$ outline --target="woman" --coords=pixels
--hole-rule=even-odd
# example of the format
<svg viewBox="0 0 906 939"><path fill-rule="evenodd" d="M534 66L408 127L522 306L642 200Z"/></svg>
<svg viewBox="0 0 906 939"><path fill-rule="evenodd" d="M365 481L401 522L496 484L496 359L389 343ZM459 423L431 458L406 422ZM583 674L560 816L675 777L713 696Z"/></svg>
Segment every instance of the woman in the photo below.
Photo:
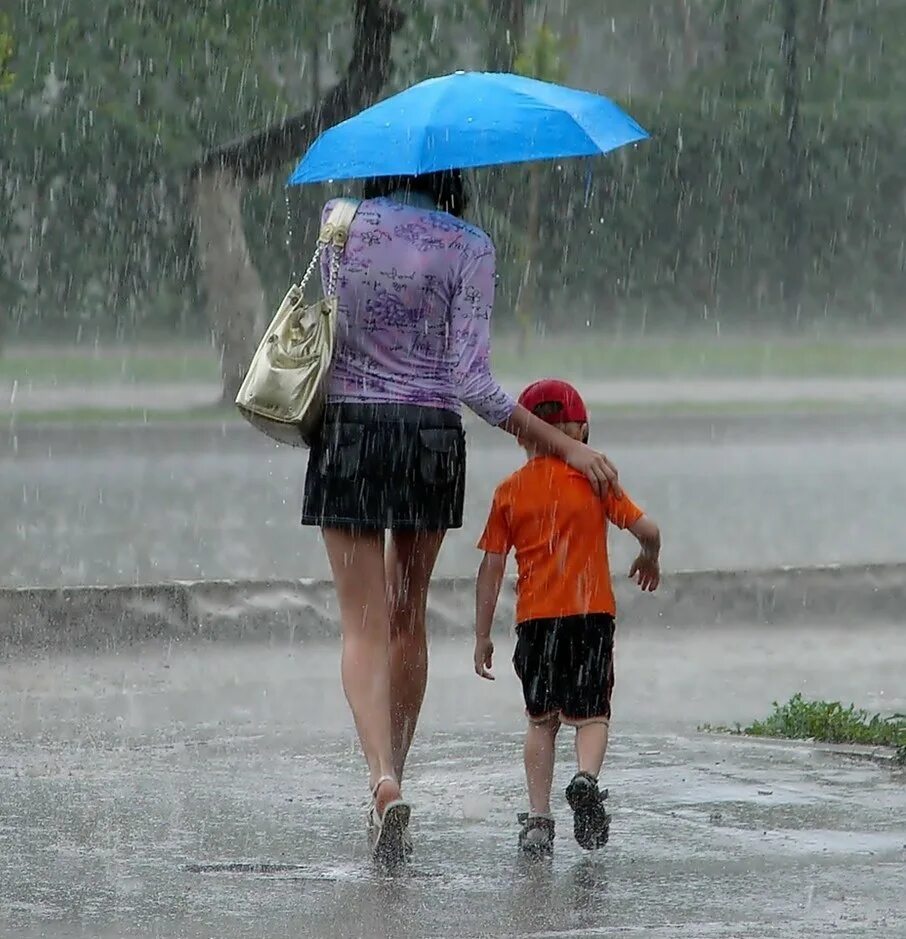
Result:
<svg viewBox="0 0 906 939"><path fill-rule="evenodd" d="M486 233L460 220L468 202L461 172L454 170L413 177L380 178L369 182L350 231L338 282L339 310L337 340L322 434L311 450L304 491L303 524L320 526L336 586L342 626L342 682L369 770L372 798L369 822L372 851L377 859L395 863L409 851L409 809L400 792L404 769L424 696L427 676L426 607L429 582L447 529L462 527L466 445L459 415L462 402L487 422L558 454L587 475L598 490L616 482L616 472L604 457L523 409L496 383L489 368L489 340L495 278L495 248Z"/></svg>

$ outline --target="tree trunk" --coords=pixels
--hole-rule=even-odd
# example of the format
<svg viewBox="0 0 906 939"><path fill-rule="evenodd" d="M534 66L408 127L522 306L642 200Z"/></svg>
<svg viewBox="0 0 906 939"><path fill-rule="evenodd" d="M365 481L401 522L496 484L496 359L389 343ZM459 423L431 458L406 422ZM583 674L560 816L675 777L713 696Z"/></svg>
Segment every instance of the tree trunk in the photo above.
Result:
<svg viewBox="0 0 906 939"><path fill-rule="evenodd" d="M489 28L488 69L494 72L512 72L524 31L525 19L525 0L489 0Z"/></svg>
<svg viewBox="0 0 906 939"><path fill-rule="evenodd" d="M391 66L391 44L393 35L403 26L404 17L391 0L355 0L355 32L351 59L345 76L309 110L265 130L206 153L193 169L197 251L209 320L220 350L223 400L233 402L257 341L265 328L265 298L259 275L252 262L245 238L241 211L242 181L261 177L280 168L286 162L301 155L321 131L374 102L389 77Z"/></svg>
<svg viewBox="0 0 906 939"><path fill-rule="evenodd" d="M814 52L816 61L819 65L823 65L826 59L827 48L829 40L830 30L830 22L831 0L817 0L818 5Z"/></svg>
<svg viewBox="0 0 906 939"><path fill-rule="evenodd" d="M724 47L724 63L729 67L737 65L739 60L740 48L740 0L725 0L724 13L723 43Z"/></svg>
<svg viewBox="0 0 906 939"><path fill-rule="evenodd" d="M235 141L207 152L195 167L196 173L208 167L230 167L240 176L258 178L281 167L290 160L300 157L321 132L373 103L391 74L391 39L406 19L391 0L355 0L355 30L352 53L347 71L343 78L310 109L256 134Z"/></svg>
<svg viewBox="0 0 906 939"><path fill-rule="evenodd" d="M781 47L784 66L783 116L786 123L787 149L787 269L784 281L784 293L787 309L798 318L800 308L803 284L802 248L803 244L802 207L803 172L799 120L800 87L797 40L797 0L783 0L783 35Z"/></svg>
<svg viewBox="0 0 906 939"><path fill-rule="evenodd" d="M244 233L242 214L243 182L230 170L207 169L195 178L193 190L195 232L200 274L206 300L207 311L214 337L220 351L222 395L224 403L233 403L265 324L266 299L259 275L252 261Z"/></svg>
<svg viewBox="0 0 906 939"><path fill-rule="evenodd" d="M317 38L312 44L310 50L311 83L312 93L312 101L316 102L320 100L321 96L321 89L320 74L321 70L320 49L320 42Z"/></svg>
<svg viewBox="0 0 906 939"><path fill-rule="evenodd" d="M697 67L699 58L698 41L693 27L690 0L675 0L677 12L680 19L683 39L684 59L686 67L690 71Z"/></svg>

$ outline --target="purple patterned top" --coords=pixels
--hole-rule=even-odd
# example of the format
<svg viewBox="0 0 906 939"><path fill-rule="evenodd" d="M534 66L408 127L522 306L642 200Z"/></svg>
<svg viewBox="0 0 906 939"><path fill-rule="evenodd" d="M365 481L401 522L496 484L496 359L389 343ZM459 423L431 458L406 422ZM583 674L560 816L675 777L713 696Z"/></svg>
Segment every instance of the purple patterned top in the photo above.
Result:
<svg viewBox="0 0 906 939"><path fill-rule="evenodd" d="M516 403L493 378L490 369L490 321L495 286L495 251L489 235L449 214L385 198L362 201L353 223L340 270L337 341L327 395L333 402L402 403L441 408L459 413L461 401L490 424L497 425L508 419ZM322 264L322 279L326 279L327 251ZM326 219L334 203L326 204L322 220Z"/></svg>

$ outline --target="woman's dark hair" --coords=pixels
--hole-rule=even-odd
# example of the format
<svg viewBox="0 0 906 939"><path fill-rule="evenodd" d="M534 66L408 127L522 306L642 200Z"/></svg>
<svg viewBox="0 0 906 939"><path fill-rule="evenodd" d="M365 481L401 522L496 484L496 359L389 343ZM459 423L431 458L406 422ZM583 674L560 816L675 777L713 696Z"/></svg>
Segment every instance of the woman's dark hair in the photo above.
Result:
<svg viewBox="0 0 906 939"><path fill-rule="evenodd" d="M418 192L430 197L438 208L458 218L462 217L469 203L468 187L460 169L451 169L416 175L405 175L373 177L364 182L364 195L366 199L386 197L396 192Z"/></svg>

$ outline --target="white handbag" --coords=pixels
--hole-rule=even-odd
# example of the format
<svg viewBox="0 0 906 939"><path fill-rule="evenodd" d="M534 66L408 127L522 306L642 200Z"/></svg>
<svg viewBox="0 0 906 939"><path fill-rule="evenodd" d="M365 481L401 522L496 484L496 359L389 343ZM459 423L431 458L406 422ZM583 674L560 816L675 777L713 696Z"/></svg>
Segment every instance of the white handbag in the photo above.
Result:
<svg viewBox="0 0 906 939"><path fill-rule="evenodd" d="M337 291L340 263L345 248L349 230L359 205L356 200L339 199L319 233L317 248L300 282L288 290L254 355L235 402L240 412L252 425L277 441L295 446L308 446L319 430L323 415L326 382L334 351L338 304ZM304 291L325 250L331 251L325 294L316 303L304 304Z"/></svg>

